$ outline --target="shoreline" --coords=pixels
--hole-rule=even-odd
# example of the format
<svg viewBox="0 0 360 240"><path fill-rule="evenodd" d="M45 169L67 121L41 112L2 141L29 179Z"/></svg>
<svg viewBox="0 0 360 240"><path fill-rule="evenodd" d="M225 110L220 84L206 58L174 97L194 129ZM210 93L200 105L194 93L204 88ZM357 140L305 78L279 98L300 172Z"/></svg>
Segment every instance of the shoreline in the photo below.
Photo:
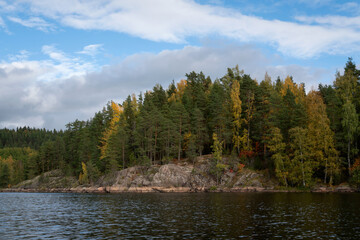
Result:
<svg viewBox="0 0 360 240"><path fill-rule="evenodd" d="M360 192L359 189L352 188L347 185L346 187L340 185L336 187L320 187L312 189L307 190L295 189L273 189L258 187L247 187L224 189L218 189L214 190L206 189L205 188L201 189L185 187L172 187L168 188L162 187L132 187L128 188L120 187L109 186L105 187L87 187L65 188L45 188L41 189L33 188L6 188L0 189L0 192L5 193L3 192L36 193L97 193L106 194L129 193L208 193L212 192L225 193L245 193L256 192L260 193L264 192L269 193L280 193L278 192L287 193L293 192L302 193L308 192L313 193L355 193Z"/></svg>
<svg viewBox="0 0 360 240"><path fill-rule="evenodd" d="M333 186L324 184L319 182L307 188L283 187L274 179L265 172L243 169L239 172L232 172L228 171L223 173L217 182L209 172L209 163L195 165L185 165L169 164L158 166L145 167L141 166L136 166L107 174L100 177L94 182L81 184L75 176L66 176L59 170L55 170L47 172L32 179L24 181L17 185L7 188L0 189L0 192L38 192L51 193L55 192L64 193L136 193L185 193L208 192L325 192L359 192L360 189L353 186L346 182Z"/></svg>

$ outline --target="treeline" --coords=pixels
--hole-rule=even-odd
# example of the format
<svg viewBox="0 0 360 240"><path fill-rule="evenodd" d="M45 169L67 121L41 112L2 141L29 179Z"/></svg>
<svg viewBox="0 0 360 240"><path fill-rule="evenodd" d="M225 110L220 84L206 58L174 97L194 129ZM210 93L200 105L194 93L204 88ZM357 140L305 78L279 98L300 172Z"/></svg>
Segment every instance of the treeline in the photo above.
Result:
<svg viewBox="0 0 360 240"><path fill-rule="evenodd" d="M38 174L48 170L60 168L69 174L80 176L81 182L92 182L101 174L135 165L165 164L171 161L193 161L194 157L215 152L215 172L231 169L236 170L244 166L256 169L268 169L284 186L310 186L318 181L333 184L348 180L356 180L360 175L360 166L358 158L360 97L360 72L350 57L342 74L338 73L333 85L319 85L319 89L306 93L304 84L296 84L290 76L282 80L278 78L274 81L266 74L260 83L237 68L229 69L224 77L213 81L202 73L192 72L186 75L186 79L176 83L172 82L167 89L157 84L152 90L138 96L130 96L121 104L111 102L91 119L87 121L75 121L66 125L66 131L43 143L33 161L34 172ZM227 155L226 161L220 159L222 154Z"/></svg>
<svg viewBox="0 0 360 240"><path fill-rule="evenodd" d="M51 140L55 140L56 136L63 136L63 131L40 129L33 128L27 127L21 127L14 129L0 129L0 148L13 147L27 147L38 150L44 142Z"/></svg>
<svg viewBox="0 0 360 240"><path fill-rule="evenodd" d="M29 128L31 127L21 127L14 129L0 129L0 187L4 187L15 184L28 179L32 178L41 173L59 166L59 164L55 165L57 161L55 154L55 148L53 145L63 144L63 131ZM56 153L58 156L63 155L64 151ZM51 151L54 155L50 155Z"/></svg>

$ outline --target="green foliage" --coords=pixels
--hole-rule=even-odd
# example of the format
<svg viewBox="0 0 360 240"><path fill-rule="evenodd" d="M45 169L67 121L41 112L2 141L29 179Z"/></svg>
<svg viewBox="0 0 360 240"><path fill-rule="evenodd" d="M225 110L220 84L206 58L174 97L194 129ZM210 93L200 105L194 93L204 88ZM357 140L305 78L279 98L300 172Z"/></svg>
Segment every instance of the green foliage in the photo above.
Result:
<svg viewBox="0 0 360 240"><path fill-rule="evenodd" d="M287 186L288 184L287 176L288 174L286 167L286 164L288 160L288 156L286 155L285 154L285 149L286 145L283 141L283 138L281 132L279 128L274 127L270 130L270 134L271 136L269 142L268 147L273 154L271 158L273 159L275 169L275 173L277 177L281 183Z"/></svg>
<svg viewBox="0 0 360 240"><path fill-rule="evenodd" d="M298 186L302 185L304 187L309 186L312 181L312 176L314 171L314 167L309 154L310 149L309 143L307 138L308 136L308 130L304 128L296 127L289 130L290 138L291 140L290 145L293 152L292 157L289 163L289 174L288 178L291 183Z"/></svg>
<svg viewBox="0 0 360 240"><path fill-rule="evenodd" d="M219 180L220 176L228 166L223 162L222 153L223 149L222 146L223 142L220 142L216 134L217 133L213 133L213 147L212 145L213 153L213 165L211 171L213 173L216 175L217 184L219 184Z"/></svg>
<svg viewBox="0 0 360 240"><path fill-rule="evenodd" d="M38 152L29 148L5 148L0 150L0 176L3 186L8 185L14 185L31 177L39 173L38 168L37 169L38 164L37 160Z"/></svg>
<svg viewBox="0 0 360 240"><path fill-rule="evenodd" d="M6 164L1 164L0 167L0 187L5 188L3 187L7 187L10 183L10 170L8 165Z"/></svg>
<svg viewBox="0 0 360 240"><path fill-rule="evenodd" d="M216 161L218 164L222 159L222 145L223 143L219 141L219 140L216 133L213 133L213 143L212 147L213 151L213 157Z"/></svg>
<svg viewBox="0 0 360 240"><path fill-rule="evenodd" d="M351 100L347 100L343 106L343 112L344 110L343 116L342 125L345 131L345 136L347 140L348 146L348 152L347 156L349 175L350 175L351 162L350 157L351 145L354 139L355 134L358 130L358 124L359 126L358 120L358 116L356 112L355 106L349 101Z"/></svg>
<svg viewBox="0 0 360 240"><path fill-rule="evenodd" d="M189 160L193 162L193 164L195 163L196 151L196 146L195 144L196 136L190 133L189 133L187 137L186 144L186 156L187 156Z"/></svg>
<svg viewBox="0 0 360 240"><path fill-rule="evenodd" d="M260 83L237 67L228 69L226 74L213 82L202 73L190 72L185 79L177 83L173 81L166 90L158 83L153 89L137 97L131 94L121 103L110 102L92 118L86 121L77 120L67 124L65 131L51 131L26 127L11 130L7 129L0 129L0 183L2 187L22 181L51 170L60 169L68 176L81 176L81 183L95 182L100 175L136 165L148 166L176 161L180 162L187 157L194 163L197 156L213 153L212 164L212 171L218 182L227 165L223 160L222 154L232 154L232 158L228 162L232 168L237 168L239 159L249 167L268 170L276 176L283 185L307 187L319 179L331 184L336 179L345 180L350 176L356 180L357 170L351 171L353 160L357 158L360 139L358 117L360 110L360 72L353 61L349 59L342 74L338 73L333 85L319 86L319 91L305 92L304 84L297 84L291 76L272 82L267 73Z"/></svg>
<svg viewBox="0 0 360 240"><path fill-rule="evenodd" d="M211 186L209 189L209 191L216 191L217 190L217 186Z"/></svg>

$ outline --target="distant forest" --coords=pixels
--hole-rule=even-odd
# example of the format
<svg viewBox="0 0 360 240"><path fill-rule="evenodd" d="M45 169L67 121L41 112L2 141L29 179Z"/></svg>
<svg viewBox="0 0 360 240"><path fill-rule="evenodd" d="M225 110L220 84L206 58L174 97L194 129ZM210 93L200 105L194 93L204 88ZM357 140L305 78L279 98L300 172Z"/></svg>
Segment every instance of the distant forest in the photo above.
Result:
<svg viewBox="0 0 360 240"><path fill-rule="evenodd" d="M319 85L317 91L313 90L306 93L304 84L296 84L291 76L273 81L267 74L261 82L252 78L237 67L227 70L227 75L213 81L202 73L192 72L186 75L186 79L177 83L173 81L166 90L160 85L156 85L152 90L138 96L129 95L123 103L109 102L103 109L87 121L76 120L66 125L66 129L62 131L29 128L5 129L0 130L0 187L7 187L54 169L61 169L65 174L79 177L80 182L91 183L103 174L136 165L148 165L187 161L191 164L197 156L213 153L215 171L239 171L243 166L257 170L267 170L285 186L308 187L316 183L336 184L345 181L360 183L360 159L359 155L360 131L359 117L360 109L360 71L350 57L342 74L338 72L332 85Z"/></svg>

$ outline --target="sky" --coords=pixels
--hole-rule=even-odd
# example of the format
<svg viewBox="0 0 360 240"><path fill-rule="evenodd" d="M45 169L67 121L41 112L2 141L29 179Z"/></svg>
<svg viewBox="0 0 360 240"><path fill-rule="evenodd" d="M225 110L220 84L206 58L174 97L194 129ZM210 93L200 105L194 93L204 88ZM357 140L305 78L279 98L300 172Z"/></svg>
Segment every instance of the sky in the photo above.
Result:
<svg viewBox="0 0 360 240"><path fill-rule="evenodd" d="M332 85L337 71L342 71L349 56L356 64L360 63L360 1L310 0L289 1L285 0L246 1L242 0L127 0L0 0L0 128L13 128L24 126L52 129L64 129L66 124L76 119L88 120L111 100L121 103L129 94L150 91L157 83L167 88L171 82L186 78L185 74L193 71L202 72L213 80L223 77L227 70L237 65L253 78L262 81L266 72L275 80L279 75L282 80L290 74L296 83L305 83L306 90L317 89L319 83Z"/></svg>

